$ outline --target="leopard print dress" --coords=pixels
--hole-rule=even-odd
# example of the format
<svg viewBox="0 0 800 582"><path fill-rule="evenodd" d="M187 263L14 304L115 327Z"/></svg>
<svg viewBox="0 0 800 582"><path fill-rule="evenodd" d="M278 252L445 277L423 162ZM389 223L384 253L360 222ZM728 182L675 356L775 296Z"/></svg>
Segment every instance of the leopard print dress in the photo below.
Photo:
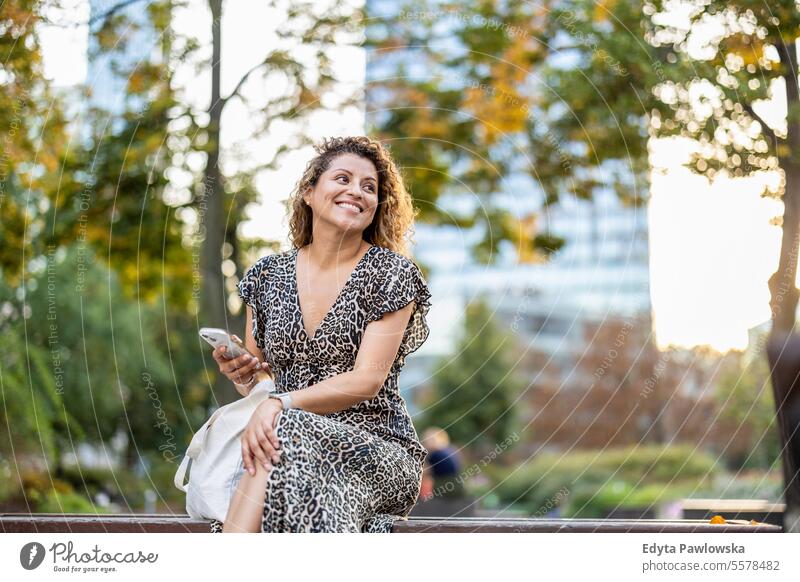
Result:
<svg viewBox="0 0 800 582"><path fill-rule="evenodd" d="M276 431L283 453L268 475L261 532L390 532L396 520L405 519L417 500L421 488L422 467L427 454L419 439L398 388L398 377L407 356L421 346L430 334L425 318L430 306L431 295L419 268L407 258L382 246L371 246L360 260L312 337L306 333L298 296L296 272L298 249L263 257L254 264L239 283L239 295L253 310L253 335L275 375L278 393L301 389L353 369L364 330L369 323L414 301L415 307L386 380L376 397L335 413L323 415L291 408L278 414ZM223 523L212 521L211 532L221 532Z"/></svg>

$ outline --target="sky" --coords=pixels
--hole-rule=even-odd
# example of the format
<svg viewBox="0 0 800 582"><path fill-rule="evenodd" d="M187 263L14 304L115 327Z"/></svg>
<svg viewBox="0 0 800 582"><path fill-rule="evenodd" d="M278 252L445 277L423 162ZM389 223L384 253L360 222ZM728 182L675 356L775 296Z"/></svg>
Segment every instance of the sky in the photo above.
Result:
<svg viewBox="0 0 800 582"><path fill-rule="evenodd" d="M660 346L708 344L720 351L746 348L748 329L769 320L769 296L767 280L777 266L781 231L768 221L781 213L782 203L759 197L764 179L717 180L713 185L680 166L688 151L685 143L664 140L653 144L652 162L664 170L653 174L648 212L650 224L651 290L656 338ZM223 21L223 94L229 93L237 79L262 56L274 37L266 24L280 20L257 0L228 1ZM282 199L287 197L314 150L302 148L285 157L278 171L262 174L257 184L261 195L260 203L250 210L250 220L242 226L244 236L285 240L288 229ZM86 27L47 27L41 29L45 74L58 85L71 86L86 80ZM238 163L265 161L290 133L290 128L276 127L273 134L257 141L246 142L252 123L250 113L239 103L225 111L222 145L225 150L237 148L245 154L245 161L222 160L228 170ZM364 112L355 109L315 116L306 130L315 140L327 135L364 134ZM345 48L333 54L345 93L364 82L364 53L356 48ZM205 1L190 0L189 9L176 16L177 27L195 33L207 30L210 18ZM178 77L186 90L186 97L203 109L210 81L207 74L198 74L187 66ZM80 22L88 20L88 1L67 0L65 13L54 17ZM248 96L255 100L266 98L281 87L248 85ZM778 118L785 113L785 102L756 111ZM431 329L436 329L437 312L431 309ZM445 324L453 315L443 311L439 315Z"/></svg>
<svg viewBox="0 0 800 582"><path fill-rule="evenodd" d="M768 279L778 266L781 230L768 221L782 212L782 203L759 197L763 181L759 179L718 179L712 184L679 165L688 148L679 143L661 143L657 154L669 168L665 174L652 176L649 210L651 292L657 341L661 345L672 343L687 346L706 343L721 351L732 348L742 349L747 346L747 330L770 319Z"/></svg>

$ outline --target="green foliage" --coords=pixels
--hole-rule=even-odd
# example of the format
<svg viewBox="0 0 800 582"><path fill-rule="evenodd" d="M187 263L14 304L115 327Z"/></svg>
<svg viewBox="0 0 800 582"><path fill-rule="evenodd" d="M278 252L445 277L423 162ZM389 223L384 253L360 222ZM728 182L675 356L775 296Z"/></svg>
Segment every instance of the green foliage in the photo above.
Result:
<svg viewBox="0 0 800 582"><path fill-rule="evenodd" d="M110 439L118 429L124 426L126 416L142 412L143 373L147 372L163 383L169 378L169 367L164 353L156 348L155 335L158 313L147 306L139 306L125 299L119 284L117 275L98 262L91 248L76 245L62 252L51 255L43 269L29 282L28 303L31 314L27 321L28 342L48 350L55 364L50 375L63 384L64 405L75 422L69 429L78 432L81 440L98 443Z"/></svg>
<svg viewBox="0 0 800 582"><path fill-rule="evenodd" d="M53 459L58 449L58 439L70 417L61 392L57 387L50 369L51 361L50 355L45 347L26 341L26 327L19 305L12 301L9 290L0 279L0 351L3 355L0 365L0 388L3 404L3 426L7 427L0 431L0 456L20 460L29 454Z"/></svg>
<svg viewBox="0 0 800 582"><path fill-rule="evenodd" d="M752 355L750 359L740 358L738 366L725 372L720 379L715 396L721 419L728 420L736 427L736 433L732 438L725 455L730 461L732 468L741 469L759 468L770 469L780 462L781 448L773 393L771 387L769 368L763 348Z"/></svg>
<svg viewBox="0 0 800 582"><path fill-rule="evenodd" d="M565 517L592 518L606 518L610 512L619 509L630 508L655 510L658 505L677 501L692 494L696 487L695 483L685 482L678 484L658 483L640 486L623 481L613 481L602 484L599 488L588 487L584 485L577 487L564 508Z"/></svg>
<svg viewBox="0 0 800 582"><path fill-rule="evenodd" d="M61 478L56 474L46 469L44 471L32 467L21 471L16 475L14 481L21 484L22 491L14 493L19 498L15 501L26 508L31 507L36 512L59 513L102 513L103 511L95 506L85 495L78 492L84 488L79 484L75 484Z"/></svg>
<svg viewBox="0 0 800 582"><path fill-rule="evenodd" d="M512 504L525 509L531 514L540 514L543 507L557 499L565 515L577 517L589 517L617 507L649 505L674 499L705 483L716 469L717 464L713 457L690 446L640 446L628 448L603 450L599 452L557 453L542 454L526 464L514 468L496 469L490 474L495 485L492 490L501 505Z"/></svg>
<svg viewBox="0 0 800 582"><path fill-rule="evenodd" d="M100 467L95 468L82 466L75 464L64 467L59 471L59 479L84 496L93 499L100 493L107 495L112 502L122 507L143 507L146 501L145 490L155 490L157 499L175 507L181 507L185 501L185 494L174 487L173 478L178 464L166 462L158 451L141 450L143 464L149 468L145 479L139 471L123 467L112 468Z"/></svg>
<svg viewBox="0 0 800 582"><path fill-rule="evenodd" d="M508 371L514 369L512 348L514 344L512 335L503 332L492 318L488 306L482 301L476 301L467 306L465 324L455 357L436 365L438 371L434 379L433 393L417 423L422 428L433 425L444 428L452 440L465 446L479 449L490 449L508 437L515 429L516 422L514 401L522 391L523 383Z"/></svg>
<svg viewBox="0 0 800 582"><path fill-rule="evenodd" d="M59 492L58 490L53 489L43 493L35 492L31 495L31 499L34 504L35 511L42 513L105 513L105 512L83 496L72 491Z"/></svg>
<svg viewBox="0 0 800 582"><path fill-rule="evenodd" d="M20 284L24 262L43 253L51 233L46 227L45 216L56 200L65 205L71 197L63 193L72 191L73 179L71 169L61 164L69 155L69 137L62 99L52 90L43 70L42 57L37 30L40 20L40 2L33 0L20 0L13 3L4 3L0 15L0 60L3 64L0 80L0 174L0 277L12 288ZM60 199L55 195L63 188Z"/></svg>
<svg viewBox="0 0 800 582"><path fill-rule="evenodd" d="M11 430L1 431L0 453L14 460L14 472L59 471L65 455L78 442L109 446L112 436L127 435L127 450L121 461L132 466L153 450L158 462L172 468L192 432L206 416L210 393L203 385L203 347L198 345L190 306L195 284L191 246L182 244L186 226L167 199L167 169L187 142L171 128L176 104L170 88L169 68L142 61L129 77L129 109L106 126L103 112L94 111L97 131L89 143L68 139L59 99L52 97L39 65L39 48L32 28L37 19L23 8L2 15L7 29L14 26L26 40L15 39L18 54L6 64L15 81L0 99L0 113L15 130L4 149L7 173L0 176L2 189L0 244L0 346L5 356L0 364L0 385L4 398L4 422ZM60 498L41 484L33 487L47 506L56 506ZM7 501L21 494L17 484L0 492ZM160 15L151 2L150 15ZM130 483L128 495L140 486ZM67 490L65 501L76 501Z"/></svg>
<svg viewBox="0 0 800 582"><path fill-rule="evenodd" d="M784 501L784 492L785 488L781 468L777 467L774 471L766 472L762 470L740 471L717 475L713 481L705 486L699 487L693 492L692 497L699 498L742 499L764 499L776 502Z"/></svg>
<svg viewBox="0 0 800 582"><path fill-rule="evenodd" d="M36 262L30 269L36 273L28 280L25 308L5 286L0 301L6 314L0 322L0 345L5 356L0 368L6 418L12 430L13 443L5 430L0 437L0 451L19 459L26 455L46 459L56 468L76 442L109 443L113 436L124 433L128 438L128 449L123 461L131 465L138 462L137 456L153 450L159 462L173 468L192 433L205 417L210 402L200 362L203 347L198 345L188 314L164 315L163 306L131 303L123 295L116 274L97 261L91 249L77 245L51 254L45 262Z"/></svg>
<svg viewBox="0 0 800 582"><path fill-rule="evenodd" d="M152 60L117 58L131 37L131 23L123 11L105 19L93 34L97 42L94 48L100 59L117 59L115 73L127 85L122 113L93 107L87 116L90 138L84 143L73 163L79 177L79 194L72 197L72 204L49 217L55 230L61 233L60 244L68 244L77 239L86 242L107 265L116 271L124 297L152 303L160 297L183 311L191 305L196 265L192 259L192 247L183 240L192 232L194 215L182 208L192 203L191 187L178 188L176 176L190 182L197 177L186 162L197 127L191 123L192 117L183 118L183 104L176 98L171 69L164 65L169 47L171 2L160 0L143 4L155 37L162 45L153 47Z"/></svg>

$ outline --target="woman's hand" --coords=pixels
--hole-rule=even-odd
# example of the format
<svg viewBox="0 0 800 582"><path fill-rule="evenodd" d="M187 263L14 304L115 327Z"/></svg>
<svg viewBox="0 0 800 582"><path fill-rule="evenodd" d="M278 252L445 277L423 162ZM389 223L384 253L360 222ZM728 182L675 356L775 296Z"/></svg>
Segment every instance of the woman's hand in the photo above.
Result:
<svg viewBox="0 0 800 582"><path fill-rule="evenodd" d="M284 409L281 401L275 398L268 398L257 407L246 427L241 438L242 456L244 468L252 475L256 473L254 462L260 462L268 472L279 461L280 445L275 429L279 413Z"/></svg>
<svg viewBox="0 0 800 582"><path fill-rule="evenodd" d="M212 356L218 364L220 372L230 380L236 384L247 384L252 380L254 372L261 369L267 369L266 364L262 364L258 358L250 354L244 354L236 358L228 359L224 357L227 348L224 345L213 349ZM237 336L233 335L232 337L238 340ZM242 394L244 397L248 394Z"/></svg>

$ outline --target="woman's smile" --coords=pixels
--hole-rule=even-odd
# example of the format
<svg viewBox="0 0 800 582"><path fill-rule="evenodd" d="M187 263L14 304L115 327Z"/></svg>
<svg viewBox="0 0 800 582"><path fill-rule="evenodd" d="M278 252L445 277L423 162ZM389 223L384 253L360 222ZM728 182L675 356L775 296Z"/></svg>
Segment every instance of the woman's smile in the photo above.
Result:
<svg viewBox="0 0 800 582"><path fill-rule="evenodd" d="M335 204L340 208L344 209L350 212L350 213L359 214L361 213L361 210L356 206L352 204L345 202L339 202Z"/></svg>

